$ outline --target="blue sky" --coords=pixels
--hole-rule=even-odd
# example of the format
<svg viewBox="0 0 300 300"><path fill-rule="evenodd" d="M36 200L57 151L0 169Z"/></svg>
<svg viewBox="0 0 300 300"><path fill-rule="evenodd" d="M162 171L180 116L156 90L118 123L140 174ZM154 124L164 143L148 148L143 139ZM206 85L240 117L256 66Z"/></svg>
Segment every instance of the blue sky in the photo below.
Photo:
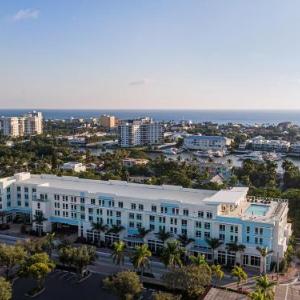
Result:
<svg viewBox="0 0 300 300"><path fill-rule="evenodd" d="M147 0L35 0L0 1L0 108L145 108L250 109L300 109L300 0L194 0Z"/></svg>

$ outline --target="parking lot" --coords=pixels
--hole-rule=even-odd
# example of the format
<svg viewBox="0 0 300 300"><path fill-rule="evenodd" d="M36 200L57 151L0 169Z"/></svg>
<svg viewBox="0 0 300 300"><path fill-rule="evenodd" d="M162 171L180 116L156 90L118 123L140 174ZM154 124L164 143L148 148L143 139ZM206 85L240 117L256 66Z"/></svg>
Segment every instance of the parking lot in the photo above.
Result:
<svg viewBox="0 0 300 300"><path fill-rule="evenodd" d="M46 280L46 290L41 294L34 298L40 300L67 300L65 299L80 300L84 299L87 300L92 300L100 299L113 300L118 299L108 291L102 288L102 281L104 277L100 275L93 274L86 280L80 283L77 283L77 278L75 274L59 270L56 270L48 276ZM13 289L13 300L18 300L29 299L29 297L25 296L25 293L35 286L36 283L33 280L20 278L15 283Z"/></svg>

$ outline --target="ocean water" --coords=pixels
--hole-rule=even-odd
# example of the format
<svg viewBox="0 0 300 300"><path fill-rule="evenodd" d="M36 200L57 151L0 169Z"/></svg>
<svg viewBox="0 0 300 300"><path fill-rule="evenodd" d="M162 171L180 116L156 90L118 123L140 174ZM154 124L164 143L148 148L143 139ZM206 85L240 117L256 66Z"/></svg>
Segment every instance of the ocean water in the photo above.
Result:
<svg viewBox="0 0 300 300"><path fill-rule="evenodd" d="M58 119L83 118L87 119L90 118L98 117L103 114L111 114L121 119L127 119L139 117L148 116L158 121L167 121L172 120L176 121L185 120L190 120L194 122L204 122L209 121L221 124L225 124L230 122L234 123L249 124L276 124L280 122L290 121L296 124L300 125L300 110L218 110L116 110L110 109L102 110L74 110L70 109L58 110L51 109L47 110L43 109L34 109L43 112L45 119ZM0 109L0 116L17 116L30 111L30 109Z"/></svg>

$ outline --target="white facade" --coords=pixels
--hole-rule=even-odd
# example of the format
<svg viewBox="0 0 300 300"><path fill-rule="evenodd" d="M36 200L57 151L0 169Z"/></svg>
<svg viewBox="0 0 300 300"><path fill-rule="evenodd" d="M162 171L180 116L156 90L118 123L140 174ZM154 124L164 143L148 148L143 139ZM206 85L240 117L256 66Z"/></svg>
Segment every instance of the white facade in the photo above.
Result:
<svg viewBox="0 0 300 300"><path fill-rule="evenodd" d="M148 145L152 145L161 144L163 141L163 127L159 122L155 122L147 118L148 119L133 120L123 121L119 124L118 128L119 142L120 147L131 147Z"/></svg>
<svg viewBox="0 0 300 300"><path fill-rule="evenodd" d="M206 136L196 135L192 135L184 138L184 147L191 150L222 150L220 151L225 150L226 146L228 146L231 142L231 140L221 136Z"/></svg>
<svg viewBox="0 0 300 300"><path fill-rule="evenodd" d="M221 263L232 263L236 261L249 266L260 267L260 257L256 247L265 247L273 251L266 259L268 269L271 262L283 257L291 231L290 226L287 222L288 202L251 199L247 197L248 188L235 188L218 191L187 189L179 186L156 186L130 183L119 181L102 181L82 179L74 177L59 177L51 175L32 175L28 173L20 173L12 177L0 179L0 211L4 211L8 216L20 213L27 213L31 215L42 213L46 219L42 225L44 231L51 231L53 224L68 224L76 227L79 235L93 241L101 239L110 242L120 239L124 240L129 247L143 243L148 243L149 247L154 251L163 245L156 233L162 230L173 233L173 239L180 235L185 235L195 241L186 246L189 253L200 253L205 254L208 260L212 260L212 251L206 242L206 238L217 238L224 243L216 250L215 257ZM93 230L92 223L102 222L110 227L117 226L123 226L122 231L115 233L100 233ZM234 255L226 250L226 243L235 243L246 245L245 251L241 255ZM146 236L140 237L137 230L142 227L152 230Z"/></svg>
<svg viewBox="0 0 300 300"><path fill-rule="evenodd" d="M21 136L40 134L42 134L43 130L42 123L43 118L41 112L35 112L35 111L20 117L1 117L0 119L1 127L3 134L3 135L16 137Z"/></svg>
<svg viewBox="0 0 300 300"><path fill-rule="evenodd" d="M77 173L81 172L85 172L86 170L86 166L84 164L76 162L68 162L63 164L62 169L67 171L70 170L68 171L73 171Z"/></svg>

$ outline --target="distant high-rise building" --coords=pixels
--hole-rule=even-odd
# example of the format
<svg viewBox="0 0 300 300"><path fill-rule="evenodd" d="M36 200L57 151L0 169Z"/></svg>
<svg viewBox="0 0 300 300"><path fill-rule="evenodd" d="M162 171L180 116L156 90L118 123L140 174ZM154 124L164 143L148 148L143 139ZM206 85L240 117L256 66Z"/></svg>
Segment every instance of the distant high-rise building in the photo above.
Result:
<svg viewBox="0 0 300 300"><path fill-rule="evenodd" d="M117 123L117 118L116 120L115 116L106 115L102 115L99 120L100 126L104 127L106 129L111 129L115 127L116 127Z"/></svg>
<svg viewBox="0 0 300 300"><path fill-rule="evenodd" d="M129 120L125 120L120 123L118 127L119 142L119 146L124 147L130 147L150 145L160 144L163 143L163 129L162 125L158 122L154 122L151 118L144 118L143 119Z"/></svg>
<svg viewBox="0 0 300 300"><path fill-rule="evenodd" d="M43 130L43 123L42 125L43 118L42 114L43 113L34 111L19 117L1 117L0 120L1 127L3 135L16 137L23 136L42 134Z"/></svg>

